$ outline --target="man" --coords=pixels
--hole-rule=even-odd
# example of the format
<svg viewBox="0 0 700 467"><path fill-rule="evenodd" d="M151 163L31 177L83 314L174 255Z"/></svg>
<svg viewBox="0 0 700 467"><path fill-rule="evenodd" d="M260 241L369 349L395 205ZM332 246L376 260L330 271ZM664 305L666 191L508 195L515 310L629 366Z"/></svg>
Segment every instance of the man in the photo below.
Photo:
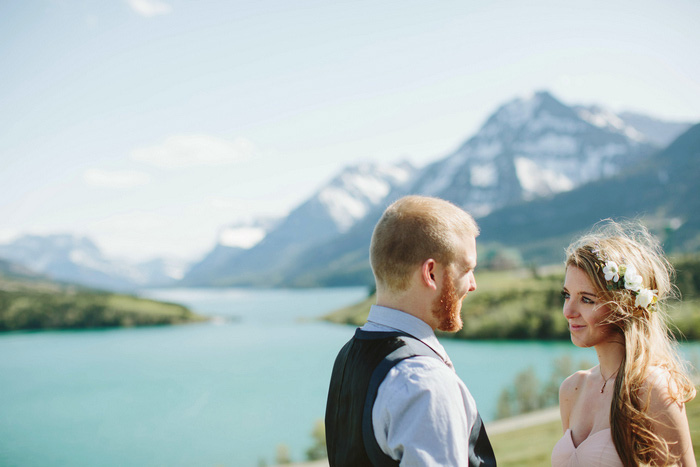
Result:
<svg viewBox="0 0 700 467"><path fill-rule="evenodd" d="M435 198L408 195L389 206L375 227L370 248L370 260L377 287L377 304L372 306L367 322L341 350L333 368L326 410L326 436L330 466L396 465L409 466L496 466L494 455L473 399L465 385L456 374L446 353L434 334L435 329L452 332L462 329L461 304L467 293L476 289L474 270L477 260L475 240L479 229L471 216L451 203Z"/></svg>

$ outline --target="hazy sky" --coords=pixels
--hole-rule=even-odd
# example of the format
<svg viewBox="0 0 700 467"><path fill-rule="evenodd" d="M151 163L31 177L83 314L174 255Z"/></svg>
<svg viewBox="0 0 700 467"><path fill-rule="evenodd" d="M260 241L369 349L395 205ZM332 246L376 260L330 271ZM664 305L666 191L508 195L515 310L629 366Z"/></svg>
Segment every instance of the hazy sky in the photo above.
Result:
<svg viewBox="0 0 700 467"><path fill-rule="evenodd" d="M21 233L73 233L91 236L107 255L142 259L162 255L196 258L213 246L220 226L249 216L287 213L346 165L365 160L392 162L405 158L419 166L448 154L475 131L500 103L545 88L567 104L600 104L615 110L632 110L675 120L700 121L700 1L592 0L584 2L497 0L488 1L278 0L2 0L0 10L0 241Z"/></svg>

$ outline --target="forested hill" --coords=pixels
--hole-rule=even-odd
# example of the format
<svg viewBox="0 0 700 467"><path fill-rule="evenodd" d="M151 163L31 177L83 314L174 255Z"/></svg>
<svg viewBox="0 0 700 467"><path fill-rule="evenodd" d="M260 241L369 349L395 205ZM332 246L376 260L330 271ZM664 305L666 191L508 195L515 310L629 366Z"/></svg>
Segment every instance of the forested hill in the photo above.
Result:
<svg viewBox="0 0 700 467"><path fill-rule="evenodd" d="M96 290L69 284L54 282L42 276L37 275L6 261L0 261L0 331L34 330L47 329L78 329L179 324L206 320L183 306L140 298L132 295L119 294Z"/></svg>

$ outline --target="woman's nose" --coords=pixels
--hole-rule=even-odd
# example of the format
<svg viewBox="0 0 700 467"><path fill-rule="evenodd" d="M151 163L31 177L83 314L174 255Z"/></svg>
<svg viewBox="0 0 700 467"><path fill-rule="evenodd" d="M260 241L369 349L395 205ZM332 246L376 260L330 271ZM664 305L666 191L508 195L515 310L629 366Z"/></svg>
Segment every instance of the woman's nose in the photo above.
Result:
<svg viewBox="0 0 700 467"><path fill-rule="evenodd" d="M570 299L569 300L565 300L563 307L563 314L567 319L570 318L574 317L576 314L576 310Z"/></svg>

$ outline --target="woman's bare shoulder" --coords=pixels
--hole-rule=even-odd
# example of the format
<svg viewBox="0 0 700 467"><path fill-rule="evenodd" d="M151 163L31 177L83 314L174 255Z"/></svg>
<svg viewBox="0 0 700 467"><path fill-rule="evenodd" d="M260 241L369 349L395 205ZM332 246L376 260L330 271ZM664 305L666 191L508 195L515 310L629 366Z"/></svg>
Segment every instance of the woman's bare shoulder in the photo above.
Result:
<svg viewBox="0 0 700 467"><path fill-rule="evenodd" d="M560 396L571 396L575 394L582 389L586 381L590 376L594 368L586 370L580 370L566 378L563 382L560 387Z"/></svg>

